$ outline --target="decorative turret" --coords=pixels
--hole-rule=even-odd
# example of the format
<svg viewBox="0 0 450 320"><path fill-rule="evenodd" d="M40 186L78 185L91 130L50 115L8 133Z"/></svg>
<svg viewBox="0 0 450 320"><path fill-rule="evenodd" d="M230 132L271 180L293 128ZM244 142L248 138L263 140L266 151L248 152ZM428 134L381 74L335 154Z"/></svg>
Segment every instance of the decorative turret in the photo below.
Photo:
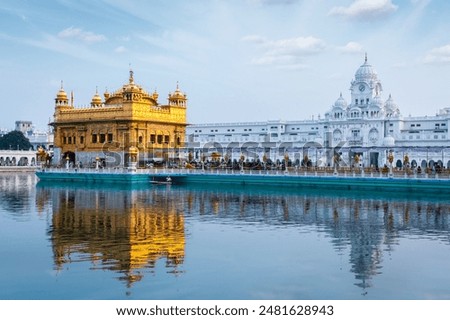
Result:
<svg viewBox="0 0 450 320"><path fill-rule="evenodd" d="M98 95L98 91L96 88L96 92L92 99L91 104L92 107L101 107L102 105L102 100L99 94Z"/></svg>
<svg viewBox="0 0 450 320"><path fill-rule="evenodd" d="M390 93L388 100L387 98L385 105L386 113L386 114L388 117L395 116L399 115L400 113L399 109L397 105L394 101Z"/></svg>
<svg viewBox="0 0 450 320"><path fill-rule="evenodd" d="M325 113L326 118L338 119L342 119L345 118L346 110L347 112L348 105L345 99L343 97L341 92L340 95L333 105L330 112Z"/></svg>
<svg viewBox="0 0 450 320"><path fill-rule="evenodd" d="M122 92L123 100L124 103L128 102L139 101L142 99L143 95L148 95L140 86L134 83L134 74L133 70L130 69L129 74L129 83L123 86Z"/></svg>
<svg viewBox="0 0 450 320"><path fill-rule="evenodd" d="M340 97L338 98L334 104L334 107L338 107L344 110L347 108L347 103L345 99L343 98L342 93L340 93Z"/></svg>
<svg viewBox="0 0 450 320"><path fill-rule="evenodd" d="M110 93L109 93L107 88L106 87L104 94L105 101L111 96Z"/></svg>
<svg viewBox="0 0 450 320"><path fill-rule="evenodd" d="M155 101L156 102L157 102L159 95L157 92L156 88L152 95L152 97Z"/></svg>
<svg viewBox="0 0 450 320"><path fill-rule="evenodd" d="M171 94L170 93L168 99L170 107L171 106L175 106L186 107L187 97L179 88L178 82L177 81L177 86L175 91Z"/></svg>
<svg viewBox="0 0 450 320"><path fill-rule="evenodd" d="M56 98L55 99L55 105L56 107L61 106L69 106L67 93L64 91L63 86L63 81L61 81L61 87L57 94Z"/></svg>

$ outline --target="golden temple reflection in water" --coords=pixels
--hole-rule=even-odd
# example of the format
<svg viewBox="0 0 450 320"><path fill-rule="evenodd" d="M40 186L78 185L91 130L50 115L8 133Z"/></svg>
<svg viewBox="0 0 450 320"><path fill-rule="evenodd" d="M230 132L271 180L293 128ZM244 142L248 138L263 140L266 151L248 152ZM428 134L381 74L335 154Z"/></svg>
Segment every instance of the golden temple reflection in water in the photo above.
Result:
<svg viewBox="0 0 450 320"><path fill-rule="evenodd" d="M162 259L166 261L165 266L168 271L176 274L180 272L180 265L184 262L185 248L184 216L168 203L153 204L149 205L137 199L140 195L140 191L114 192L104 192L98 189L85 190L81 189L74 189L54 194L52 222L50 233L53 249L55 265L57 269L62 269L64 264L76 261L91 261L94 269L105 269L122 273L119 279L123 280L129 286L143 277L143 270L155 268L156 262Z"/></svg>
<svg viewBox="0 0 450 320"><path fill-rule="evenodd" d="M121 273L121 279L129 285L140 280L147 272L154 272L157 261L165 260L165 272L176 274L183 273L182 267L185 257L185 246L189 240L187 228L192 224L207 222L217 224L223 223L240 228L277 228L281 234L286 228L293 228L299 231L320 229L327 237L338 255L346 256L350 267L349 271L354 274L355 285L365 291L372 286L372 279L382 272L385 257L397 247L405 233L411 235L423 233L445 243L450 243L450 236L444 231L449 229L450 205L441 199L430 201L420 201L421 195L416 195L412 198L396 198L390 194L369 195L326 190L291 192L272 189L219 188L194 186L187 188L172 186L166 188L150 187L134 190L117 190L113 188L91 188L55 187L38 187L37 200L41 206L51 202L53 212L52 223L49 232L53 247L56 268L62 269L63 265L78 261L91 261L95 269L105 269ZM186 226L186 218L191 222Z"/></svg>

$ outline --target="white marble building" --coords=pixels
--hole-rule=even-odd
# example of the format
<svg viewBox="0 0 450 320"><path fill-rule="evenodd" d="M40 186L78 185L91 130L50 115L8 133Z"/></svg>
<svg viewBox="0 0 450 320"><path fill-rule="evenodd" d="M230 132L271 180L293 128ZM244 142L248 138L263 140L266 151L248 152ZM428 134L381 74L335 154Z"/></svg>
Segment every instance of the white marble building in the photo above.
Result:
<svg viewBox="0 0 450 320"><path fill-rule="evenodd" d="M408 117L402 116L399 108L390 93L387 98L383 98L383 87L375 69L369 63L366 56L364 62L357 70L350 86L351 97L348 102L341 94L322 119L295 121L272 121L248 123L221 123L188 125L186 135L186 148L193 150L197 158L202 154L209 156L213 151L236 159L243 153L251 160L257 158L262 159L263 154L272 160L281 160L287 155L297 165L306 154L316 166L334 166L334 154L340 154L340 165L346 166L353 165L368 167L378 167L387 164L387 156L391 151L394 156L394 166L400 168L405 166L418 167L433 167L437 164L441 167L450 167L450 138L448 130L450 123L450 108L443 108L438 114L419 117ZM354 160L357 153L359 160L355 165Z"/></svg>
<svg viewBox="0 0 450 320"><path fill-rule="evenodd" d="M47 150L53 150L53 134L51 130L45 131L37 130L31 121L24 121L20 120L15 122L15 130L23 133L26 138L28 138L30 142L33 147L33 150L37 150L39 146L43 147Z"/></svg>

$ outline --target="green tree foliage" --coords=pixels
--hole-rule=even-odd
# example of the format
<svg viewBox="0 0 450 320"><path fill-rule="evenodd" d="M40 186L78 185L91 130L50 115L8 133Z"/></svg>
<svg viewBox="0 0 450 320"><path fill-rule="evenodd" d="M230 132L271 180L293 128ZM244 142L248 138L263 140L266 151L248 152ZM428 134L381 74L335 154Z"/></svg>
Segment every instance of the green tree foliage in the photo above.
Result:
<svg viewBox="0 0 450 320"><path fill-rule="evenodd" d="M17 150L31 150L29 149L33 147L32 146L28 138L25 137L22 132L18 131L11 131L0 138L0 150L10 150L8 149Z"/></svg>

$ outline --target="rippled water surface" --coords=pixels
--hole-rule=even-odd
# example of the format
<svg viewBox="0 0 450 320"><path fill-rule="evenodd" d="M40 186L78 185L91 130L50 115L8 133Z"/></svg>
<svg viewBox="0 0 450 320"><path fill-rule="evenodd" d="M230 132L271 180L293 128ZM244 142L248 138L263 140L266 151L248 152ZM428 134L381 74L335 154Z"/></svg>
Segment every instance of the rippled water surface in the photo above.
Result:
<svg viewBox="0 0 450 320"><path fill-rule="evenodd" d="M450 197L445 194L407 194L356 192L324 189L304 190L219 186L141 186L133 187L100 185L42 184L31 174L0 173L0 299L450 299Z"/></svg>

